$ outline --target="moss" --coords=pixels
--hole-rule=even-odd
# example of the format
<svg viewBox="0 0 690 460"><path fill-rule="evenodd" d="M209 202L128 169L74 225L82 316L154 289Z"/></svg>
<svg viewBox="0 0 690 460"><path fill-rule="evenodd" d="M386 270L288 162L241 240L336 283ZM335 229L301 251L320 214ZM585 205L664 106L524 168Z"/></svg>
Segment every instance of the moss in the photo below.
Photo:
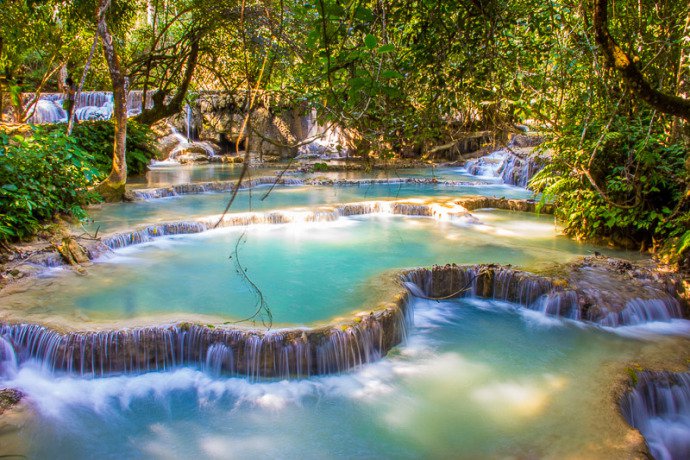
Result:
<svg viewBox="0 0 690 460"><path fill-rule="evenodd" d="M122 202L125 194L125 183L115 183L105 180L95 187L95 191L102 196L105 202Z"/></svg>
<svg viewBox="0 0 690 460"><path fill-rule="evenodd" d="M643 371L642 367L638 364L635 364L630 367L629 366L626 370L630 378L630 380L632 387L636 386L638 382L638 372Z"/></svg>
<svg viewBox="0 0 690 460"><path fill-rule="evenodd" d="M2 389L0 392L0 414L9 409L20 402L24 395L20 391L12 389Z"/></svg>

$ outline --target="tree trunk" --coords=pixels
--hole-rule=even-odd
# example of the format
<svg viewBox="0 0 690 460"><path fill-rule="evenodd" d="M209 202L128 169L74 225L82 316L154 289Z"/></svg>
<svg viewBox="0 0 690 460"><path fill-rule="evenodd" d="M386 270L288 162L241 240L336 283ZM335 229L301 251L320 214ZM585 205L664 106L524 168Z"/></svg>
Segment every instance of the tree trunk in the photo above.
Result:
<svg viewBox="0 0 690 460"><path fill-rule="evenodd" d="M617 70L635 95L650 105L658 111L690 120L690 100L656 90L647 82L635 63L635 59L631 58L620 48L611 35L608 28L608 0L594 0L594 23L596 40L609 66Z"/></svg>
<svg viewBox="0 0 690 460"><path fill-rule="evenodd" d="M106 201L121 201L124 195L127 176L126 151L127 115L126 79L123 73L118 55L116 50L113 36L109 32L105 18L105 13L110 4L110 0L101 0L98 11L98 33L101 38L105 59L107 63L112 84L114 109L113 117L114 123L114 135L113 164L111 172L105 181L98 185L97 190L103 196Z"/></svg>

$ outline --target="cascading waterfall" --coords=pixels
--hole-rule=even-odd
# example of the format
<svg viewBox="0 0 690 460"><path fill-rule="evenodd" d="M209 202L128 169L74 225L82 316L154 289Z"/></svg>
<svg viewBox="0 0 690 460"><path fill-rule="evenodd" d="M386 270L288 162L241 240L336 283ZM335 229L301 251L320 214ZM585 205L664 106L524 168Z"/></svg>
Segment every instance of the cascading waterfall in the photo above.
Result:
<svg viewBox="0 0 690 460"><path fill-rule="evenodd" d="M307 132L305 139L315 138L315 140L309 143L299 147L299 157L312 157L328 159L346 157L348 153L347 142L341 129L337 126L323 126L318 123L316 110L312 110L306 118Z"/></svg>
<svg viewBox="0 0 690 460"><path fill-rule="evenodd" d="M505 184L513 185L521 187L526 187L529 181L543 166L530 157L524 158L520 158L512 154L508 154L497 171L497 173Z"/></svg>
<svg viewBox="0 0 690 460"><path fill-rule="evenodd" d="M475 296L505 301L518 304L525 308L540 312L546 315L591 322L599 325L616 327L634 325L655 321L667 321L683 318L683 313L678 300L662 292L655 293L658 297L649 299L635 298L628 301L621 312L609 312L606 305L598 305L599 308L583 308L593 303L586 292L579 290L575 287L567 288L554 283L552 279L506 267L494 265L482 265L473 267L449 265L410 271L403 275L403 282L412 295L425 298L438 298L466 296Z"/></svg>
<svg viewBox="0 0 690 460"><path fill-rule="evenodd" d="M0 372L5 373L15 370L18 362L37 360L51 371L62 371L83 376L101 376L117 373L137 373L166 370L185 365L195 365L215 373L248 376L252 378L286 378L339 373L378 359L405 339L411 320L407 305L407 298L403 295L395 305L358 316L349 323L312 329L286 329L271 331L217 328L185 323L167 327L153 327L97 332L70 333L62 334L35 324L6 324L0 326Z"/></svg>
<svg viewBox="0 0 690 460"><path fill-rule="evenodd" d="M31 114L27 121L32 124L52 123L67 122L67 113L62 106L62 100L58 100L40 99L34 106L31 111Z"/></svg>
<svg viewBox="0 0 690 460"><path fill-rule="evenodd" d="M212 182L207 182L180 184L168 187L134 190L131 191L135 198L141 200L146 200L192 194L198 194L212 192L225 192L233 190L238 183L235 181L216 181ZM273 185L276 181L276 177L258 177L258 178L241 182L239 189L242 190L263 185ZM303 180L291 178L285 178L277 181L278 185L305 185Z"/></svg>
<svg viewBox="0 0 690 460"><path fill-rule="evenodd" d="M660 299L642 299L638 298L628 301L624 309L619 312L612 312L600 320L599 323L606 326L634 325L641 324L653 321L669 321L675 318L682 318L682 313L680 303L675 299L668 297Z"/></svg>
<svg viewBox="0 0 690 460"><path fill-rule="evenodd" d="M508 150L501 149L480 158L468 161L465 166L469 174L482 177L500 177L502 182L509 185L513 185L521 187L526 187L529 181L543 166L542 164L530 156L523 158L519 157Z"/></svg>
<svg viewBox="0 0 690 460"><path fill-rule="evenodd" d="M480 158L468 160L465 166L469 174L477 176L490 177L494 177L498 176L497 172L502 163L505 159L507 152L504 150L499 150Z"/></svg>
<svg viewBox="0 0 690 460"><path fill-rule="evenodd" d="M147 242L158 237L172 235L201 233L217 226L221 228L251 225L332 222L342 217L376 214L434 217L438 220L451 220L458 217L473 218L462 206L451 207L435 204L421 204L401 202L377 201L366 202L353 203L318 209L310 211L292 211L250 212L228 214L222 217L211 217L193 221L170 222L152 225L133 231L111 235L102 239L103 244L113 250Z"/></svg>
<svg viewBox="0 0 690 460"><path fill-rule="evenodd" d="M690 372L680 373L643 371L636 373L636 382L631 391L624 395L621 400L621 410L628 423L639 430L645 438L650 451L653 457L658 460L678 460L687 459L690 452Z"/></svg>
<svg viewBox="0 0 690 460"><path fill-rule="evenodd" d="M75 114L78 120L96 120L111 119L113 111L113 97L112 92L104 91L85 91L80 94L75 106ZM43 124L63 122L67 122L67 114L63 107L64 93L42 93L33 110L28 122L35 124ZM131 90L127 96L127 110L128 116L134 116L141 113L143 92L139 90ZM33 100L34 94L23 94L22 97L27 105ZM152 105L152 95L148 92L146 105L149 109Z"/></svg>
<svg viewBox="0 0 690 460"><path fill-rule="evenodd" d="M18 365L16 354L12 344L1 335L0 336L0 377L9 377L16 373Z"/></svg>

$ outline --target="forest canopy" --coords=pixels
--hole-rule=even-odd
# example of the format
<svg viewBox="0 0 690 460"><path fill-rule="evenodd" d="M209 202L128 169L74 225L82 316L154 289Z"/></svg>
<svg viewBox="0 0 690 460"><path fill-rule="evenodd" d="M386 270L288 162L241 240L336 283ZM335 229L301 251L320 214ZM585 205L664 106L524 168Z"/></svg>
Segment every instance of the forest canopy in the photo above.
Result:
<svg viewBox="0 0 690 460"><path fill-rule="evenodd" d="M546 200L553 200L568 235L645 248L673 247L672 252L684 252L690 244L688 126L690 79L690 5L685 1L589 1L585 2L518 0L500 1L466 0L276 1L202 0L2 0L0 11L0 110L6 122L25 123L30 111L21 94L60 91L67 76L90 90L106 90L122 97L131 89L142 90L144 99L157 95L153 107L134 118L146 126L180 111L184 103L204 91L221 91L249 101L251 93L266 95L256 103L275 113L287 108L314 109L323 123L334 123L354 134L359 155L373 160L405 157L428 158L430 152L443 156L444 147L476 131L490 131L497 147L524 124L547 138L541 149L550 162L530 184ZM116 111L114 125L115 163L108 179L124 188L127 119Z"/></svg>

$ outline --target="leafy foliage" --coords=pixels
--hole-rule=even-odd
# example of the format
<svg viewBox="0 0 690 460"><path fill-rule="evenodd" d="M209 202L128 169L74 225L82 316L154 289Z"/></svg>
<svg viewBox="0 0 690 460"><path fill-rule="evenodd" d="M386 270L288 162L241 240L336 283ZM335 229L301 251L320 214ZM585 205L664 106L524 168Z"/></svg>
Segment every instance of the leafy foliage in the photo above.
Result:
<svg viewBox="0 0 690 460"><path fill-rule="evenodd" d="M72 136L76 145L91 155L93 164L103 177L108 174L112 165L114 130L114 123L109 120L98 120L96 121L84 121L74 126ZM127 170L134 174L142 174L146 172L146 167L155 155L155 146L153 134L148 126L129 120L127 134ZM64 124L56 124L42 128L48 131L64 131Z"/></svg>
<svg viewBox="0 0 690 460"><path fill-rule="evenodd" d="M93 155L95 166L104 174L108 173L112 165L114 130L114 125L112 121L89 121L76 124L72 134L77 144L83 149ZM146 167L155 156L155 147L153 134L148 126L129 120L127 124L126 158L128 171L134 174L142 174L146 172Z"/></svg>
<svg viewBox="0 0 690 460"><path fill-rule="evenodd" d="M583 137L584 126L574 122L564 129L561 136L547 143L545 148L552 151L552 161L530 182L533 188L543 193L543 199L557 203L557 215L564 224L565 232L578 238L596 240L607 240L630 247L642 245L649 247L655 238L677 237L682 230L676 218L678 214L674 208L682 201L688 179L684 166L686 151L681 144L670 142L663 132L651 130L654 125L649 113L636 117L614 115L609 126L590 126Z"/></svg>
<svg viewBox="0 0 690 460"><path fill-rule="evenodd" d="M96 199L95 195L87 191L86 187L99 176L99 172L93 165L93 157L60 130L46 130L34 126L30 136L11 135L0 130L0 223L0 240L12 240L25 238L36 232L42 223L51 219L57 214L71 215L80 218L86 217L82 207Z"/></svg>

